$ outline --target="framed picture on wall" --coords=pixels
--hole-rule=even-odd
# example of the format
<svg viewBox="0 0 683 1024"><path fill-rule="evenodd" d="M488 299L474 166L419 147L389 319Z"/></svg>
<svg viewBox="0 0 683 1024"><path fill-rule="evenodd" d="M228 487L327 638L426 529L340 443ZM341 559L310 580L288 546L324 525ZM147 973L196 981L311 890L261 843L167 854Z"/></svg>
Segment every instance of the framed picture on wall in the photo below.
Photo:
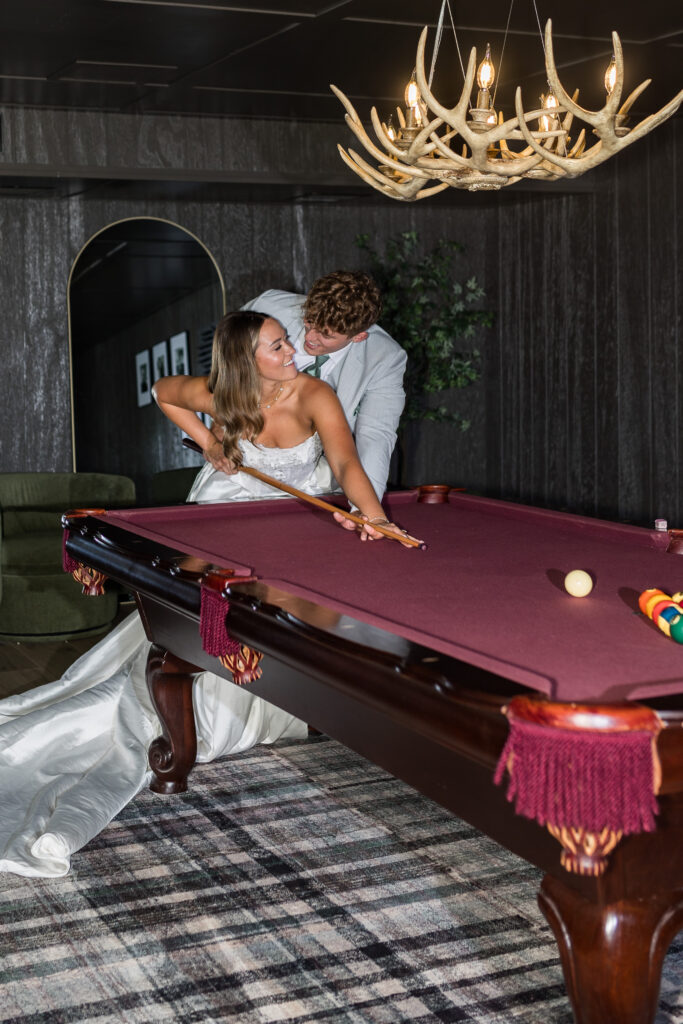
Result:
<svg viewBox="0 0 683 1024"><path fill-rule="evenodd" d="M169 375L168 345L166 340L153 345L152 352L152 360L153 380L154 382L160 378Z"/></svg>
<svg viewBox="0 0 683 1024"><path fill-rule="evenodd" d="M184 331L171 336L169 343L171 368L170 370L171 374L190 374L189 360L188 339L188 332Z"/></svg>
<svg viewBox="0 0 683 1024"><path fill-rule="evenodd" d="M135 354L136 370L137 398L137 405L140 406L150 405L152 400L151 389L152 384L150 354L148 349Z"/></svg>

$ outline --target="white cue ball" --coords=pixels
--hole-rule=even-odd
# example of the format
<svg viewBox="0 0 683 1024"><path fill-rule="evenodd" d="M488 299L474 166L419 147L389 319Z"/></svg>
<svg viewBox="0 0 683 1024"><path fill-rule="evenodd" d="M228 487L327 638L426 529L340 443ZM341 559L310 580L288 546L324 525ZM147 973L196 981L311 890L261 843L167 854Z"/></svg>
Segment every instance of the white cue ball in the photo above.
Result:
<svg viewBox="0 0 683 1024"><path fill-rule="evenodd" d="M572 570L565 576L564 583L565 589L571 596L578 597L584 597L588 595L593 588L593 581L590 575L586 572L582 570Z"/></svg>

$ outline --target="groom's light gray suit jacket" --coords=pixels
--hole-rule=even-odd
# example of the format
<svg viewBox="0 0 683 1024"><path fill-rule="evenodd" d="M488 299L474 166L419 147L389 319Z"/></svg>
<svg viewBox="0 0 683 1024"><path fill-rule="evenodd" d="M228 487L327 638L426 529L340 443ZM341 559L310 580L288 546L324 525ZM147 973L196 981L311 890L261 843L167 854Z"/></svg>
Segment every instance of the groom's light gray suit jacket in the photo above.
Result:
<svg viewBox="0 0 683 1024"><path fill-rule="evenodd" d="M361 463L381 501L385 488L399 420L405 401L403 378L407 357L405 351L378 324L369 327L367 340L348 344L325 379L336 392L354 436ZM268 290L242 307L264 313L280 321L298 352L303 352L304 330L302 312L305 296L283 291Z"/></svg>

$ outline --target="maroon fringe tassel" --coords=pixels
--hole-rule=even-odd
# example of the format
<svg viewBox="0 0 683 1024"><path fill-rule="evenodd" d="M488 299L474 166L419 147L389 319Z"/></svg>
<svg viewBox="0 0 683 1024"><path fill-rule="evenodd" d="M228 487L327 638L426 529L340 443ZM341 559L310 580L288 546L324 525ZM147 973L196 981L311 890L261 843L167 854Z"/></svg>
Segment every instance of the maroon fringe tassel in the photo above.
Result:
<svg viewBox="0 0 683 1024"><path fill-rule="evenodd" d="M516 813L545 825L582 828L596 833L606 827L627 834L654 830L658 804L654 793L653 734L646 731L625 731L602 733L559 729L517 720L511 721L509 737L500 757L494 778L495 784L500 784L507 769L510 777L506 798L515 804Z"/></svg>
<svg viewBox="0 0 683 1024"><path fill-rule="evenodd" d="M217 591L202 584L201 589L200 622L200 634L203 648L208 654L219 658L236 654L240 651L240 643L228 634L225 623L226 616L229 609L228 600Z"/></svg>

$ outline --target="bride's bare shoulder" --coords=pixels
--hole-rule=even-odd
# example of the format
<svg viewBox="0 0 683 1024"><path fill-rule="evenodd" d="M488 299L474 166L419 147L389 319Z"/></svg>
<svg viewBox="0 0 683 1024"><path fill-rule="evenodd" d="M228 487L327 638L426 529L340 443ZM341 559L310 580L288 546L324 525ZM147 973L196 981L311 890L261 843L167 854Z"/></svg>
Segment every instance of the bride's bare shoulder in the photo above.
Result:
<svg viewBox="0 0 683 1024"><path fill-rule="evenodd" d="M315 399L330 394L334 394L333 389L324 381L305 373L299 373L296 379L296 386L297 392L302 399Z"/></svg>

